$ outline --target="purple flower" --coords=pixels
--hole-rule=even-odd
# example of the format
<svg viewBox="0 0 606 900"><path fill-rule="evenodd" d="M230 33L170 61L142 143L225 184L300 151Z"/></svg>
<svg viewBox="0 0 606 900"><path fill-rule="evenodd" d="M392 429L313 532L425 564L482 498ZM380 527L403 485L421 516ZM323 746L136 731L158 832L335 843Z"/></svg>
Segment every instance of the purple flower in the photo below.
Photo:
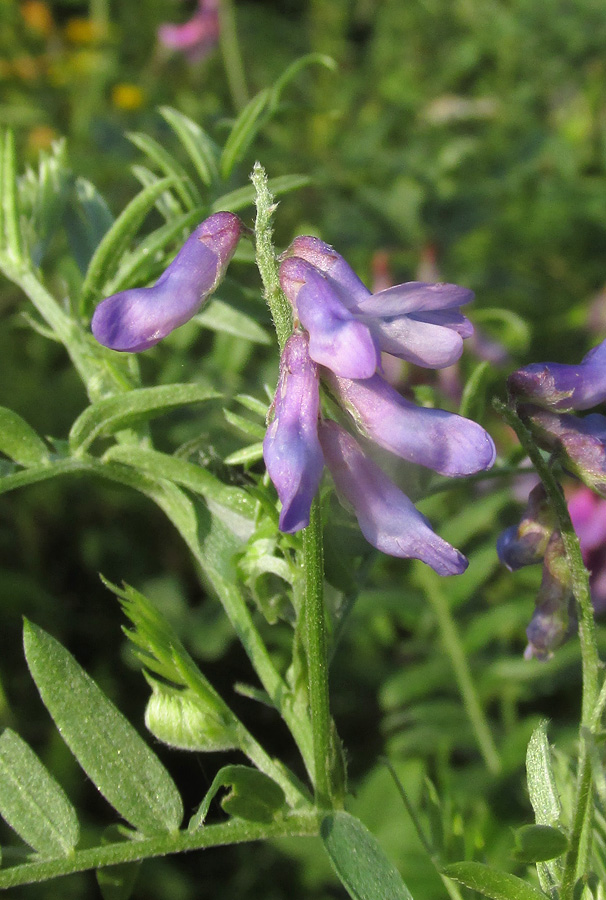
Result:
<svg viewBox="0 0 606 900"><path fill-rule="evenodd" d="M379 349L420 366L432 368L442 368L453 364L462 355L463 339L473 334L473 326L460 312L459 307L473 300L473 292L453 284L415 282L394 286L372 295L342 257L329 245L314 237L302 236L295 239L287 251L287 255L304 259L327 276L340 302L372 335ZM333 370L344 377L368 377L357 375L347 375Z"/></svg>
<svg viewBox="0 0 606 900"><path fill-rule="evenodd" d="M280 267L280 282L285 294L293 306L301 324L309 332L309 352L313 360L346 377L367 378L374 373L379 363L378 350L367 326L356 320L343 303L338 287L309 262L295 257L289 257L283 261Z"/></svg>
<svg viewBox="0 0 606 900"><path fill-rule="evenodd" d="M538 363L529 365L509 375L508 386L511 394L518 399L559 411L586 410L606 400L606 340L589 352L578 366L555 363Z"/></svg>
<svg viewBox="0 0 606 900"><path fill-rule="evenodd" d="M502 532L497 541L497 552L500 560L511 572L523 567L541 562L544 557L547 546L555 527L555 518L552 512L542 484L538 483L529 494L527 506L518 525L514 525Z"/></svg>
<svg viewBox="0 0 606 900"><path fill-rule="evenodd" d="M114 350L136 352L148 349L194 316L202 304L215 289L222 278L234 252L242 232L242 224L237 216L229 212L218 212L200 224L188 239L173 261L152 287L127 289L104 300L95 309L91 325L94 336L100 343Z"/></svg>
<svg viewBox="0 0 606 900"><path fill-rule="evenodd" d="M163 24L158 28L158 37L161 43L167 48L181 51L185 53L190 62L198 62L205 58L218 43L220 32L220 25L217 0L199 0L197 10L189 21L181 25Z"/></svg>
<svg viewBox="0 0 606 900"><path fill-rule="evenodd" d="M365 435L384 448L409 461L432 469L441 474L449 476L465 476L488 468L493 464L496 454L494 443L486 431L475 422L443 410L418 407L406 400L378 374L366 380L351 380L328 374L327 379L332 391Z"/></svg>
<svg viewBox="0 0 606 900"><path fill-rule="evenodd" d="M346 431L333 421L323 421L320 426L320 440L326 461L332 475L339 496L352 507L365 538L378 549L392 556L419 559L429 565L440 575L462 574L468 563L464 556L432 531L430 524L403 493L364 452L360 446Z"/></svg>
<svg viewBox="0 0 606 900"><path fill-rule="evenodd" d="M577 476L587 485L602 495L606 497L606 417L596 413L581 418L570 414L559 414L533 406L523 406L520 410L525 420L531 427L538 444L545 449L556 453L568 470Z"/></svg>
<svg viewBox="0 0 606 900"><path fill-rule="evenodd" d="M279 522L279 529L288 533L296 532L309 524L311 504L318 488L322 473L324 461L318 437L319 385L317 367L310 358L307 335L295 332L287 341L281 356L279 380L274 401L274 418L267 431L263 445L263 453L268 473L278 493L282 506Z"/></svg>

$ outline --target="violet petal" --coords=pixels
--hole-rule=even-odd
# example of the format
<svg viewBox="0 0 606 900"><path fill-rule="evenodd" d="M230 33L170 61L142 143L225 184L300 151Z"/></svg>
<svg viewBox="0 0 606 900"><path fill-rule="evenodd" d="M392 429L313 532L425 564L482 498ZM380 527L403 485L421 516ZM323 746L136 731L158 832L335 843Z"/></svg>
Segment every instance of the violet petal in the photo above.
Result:
<svg viewBox="0 0 606 900"><path fill-rule="evenodd" d="M279 380L274 403L275 416L267 431L263 445L263 454L268 473L276 489L282 505L279 523L280 530L289 533L298 531L309 524L311 504L319 486L323 467L323 457L317 433L319 406L319 384L317 368L309 356L307 335L295 333L287 341L281 356Z"/></svg>
<svg viewBox="0 0 606 900"><path fill-rule="evenodd" d="M213 292L224 273L240 238L242 225L238 217L229 212L218 212L197 227L174 259L153 286L145 288L132 288L111 296L100 303L95 310L91 324L93 334L98 342L114 350L136 352L144 350L156 344L173 330L192 318L209 295Z"/></svg>
<svg viewBox="0 0 606 900"><path fill-rule="evenodd" d="M430 468L443 475L454 476L468 475L492 467L496 454L494 443L486 431L475 422L447 411L419 407L401 397L398 392L378 375L365 380L353 380L327 375L328 382L342 404L350 413L364 434L384 448L409 461Z"/></svg>
<svg viewBox="0 0 606 900"><path fill-rule="evenodd" d="M461 574L469 564L462 554L433 532L427 520L404 494L363 451L359 444L335 422L326 421L320 424L320 441L338 493L346 503L352 506L363 534L368 541L379 550L392 556L420 559L441 575Z"/></svg>

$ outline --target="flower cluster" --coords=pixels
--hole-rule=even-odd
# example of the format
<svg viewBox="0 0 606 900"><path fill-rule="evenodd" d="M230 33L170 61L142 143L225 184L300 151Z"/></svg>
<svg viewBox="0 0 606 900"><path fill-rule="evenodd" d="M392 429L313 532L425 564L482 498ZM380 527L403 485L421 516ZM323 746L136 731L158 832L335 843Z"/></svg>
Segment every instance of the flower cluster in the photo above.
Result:
<svg viewBox="0 0 606 900"><path fill-rule="evenodd" d="M472 299L472 292L453 284L407 283L372 294L336 250L314 237L297 237L283 256L280 268L280 284L294 311L295 331L287 342L281 358L279 382L273 407L275 413L264 440L264 460L282 505L279 526L284 532L295 532L309 524L310 510L326 462L340 498L354 511L366 540L387 554L421 559L442 575L462 573L467 565L465 557L433 532L428 522L343 426L319 415L321 380L362 435L400 457L448 476L468 475L492 466L496 452L491 438L480 425L444 410L421 408L405 399L381 377L381 351L424 367L439 368L453 364L462 353L463 339L472 333L472 327L459 308Z"/></svg>
<svg viewBox="0 0 606 900"><path fill-rule="evenodd" d="M496 452L490 436L476 423L443 410L422 408L406 400L380 375L382 351L421 366L439 368L451 365L462 353L463 340L473 329L459 308L472 299L472 292L456 285L415 282L396 286L371 294L340 255L328 245L312 237L298 237L282 257L279 282L294 311L295 329L284 347L272 416L263 445L264 460L282 505L278 527L289 534L308 526L312 501L318 489L325 462L330 470L340 498L354 510L364 536L378 549L395 556L421 559L442 575L462 573L468 564L465 557L433 532L429 523L340 423L323 418L319 407L321 381L362 435L401 458L449 476L465 476L492 466ZM137 352L150 348L176 328L188 321L215 289L230 262L244 227L236 215L219 211L198 226L153 287L127 289L100 302L93 315L92 330L98 341L113 350Z"/></svg>
<svg viewBox="0 0 606 900"><path fill-rule="evenodd" d="M606 341L591 350L577 366L554 363L538 363L521 368L509 376L508 388L520 414L539 445L553 454L571 474L575 475L592 490L579 486L568 499L569 513L579 540L584 560L591 572L590 585L595 609L606 607L606 582L603 544L606 537L606 503L591 492L606 496L606 416L594 412L581 418L571 411L584 411L606 400ZM541 486L537 486L530 494L528 506L519 525L507 529L499 538L497 548L501 561L512 570L543 561L543 579L536 601L535 613L528 630L529 644L526 655L546 659L570 632L569 618L573 608L570 576L561 537Z"/></svg>

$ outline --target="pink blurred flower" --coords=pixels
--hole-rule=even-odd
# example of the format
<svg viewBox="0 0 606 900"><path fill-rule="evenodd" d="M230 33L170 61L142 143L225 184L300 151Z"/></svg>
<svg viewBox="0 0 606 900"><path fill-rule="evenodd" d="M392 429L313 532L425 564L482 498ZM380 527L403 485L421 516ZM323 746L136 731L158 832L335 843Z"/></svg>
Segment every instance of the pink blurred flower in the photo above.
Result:
<svg viewBox="0 0 606 900"><path fill-rule="evenodd" d="M574 528L578 536L585 564L590 573L590 583L593 606L597 613L603 613L606 609L606 500L596 495L587 486L581 486L568 496L568 508Z"/></svg>
<svg viewBox="0 0 606 900"><path fill-rule="evenodd" d="M197 9L192 18L182 25L168 24L162 24L158 29L158 39L166 48L182 51L190 62L198 62L205 58L214 48L218 42L220 30L218 7L218 0L199 0Z"/></svg>

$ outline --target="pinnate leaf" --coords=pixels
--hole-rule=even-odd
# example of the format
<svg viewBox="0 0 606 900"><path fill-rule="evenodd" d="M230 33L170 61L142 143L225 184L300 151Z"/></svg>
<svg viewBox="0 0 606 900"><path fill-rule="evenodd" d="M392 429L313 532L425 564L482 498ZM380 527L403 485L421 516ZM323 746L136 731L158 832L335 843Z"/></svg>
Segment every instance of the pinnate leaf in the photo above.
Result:
<svg viewBox="0 0 606 900"><path fill-rule="evenodd" d="M144 833L174 832L178 829L183 815L182 801L175 785L162 764L130 724L65 648L45 631L26 621L24 629L24 643L27 662L42 699L65 741L84 770L107 800L127 822Z"/></svg>

